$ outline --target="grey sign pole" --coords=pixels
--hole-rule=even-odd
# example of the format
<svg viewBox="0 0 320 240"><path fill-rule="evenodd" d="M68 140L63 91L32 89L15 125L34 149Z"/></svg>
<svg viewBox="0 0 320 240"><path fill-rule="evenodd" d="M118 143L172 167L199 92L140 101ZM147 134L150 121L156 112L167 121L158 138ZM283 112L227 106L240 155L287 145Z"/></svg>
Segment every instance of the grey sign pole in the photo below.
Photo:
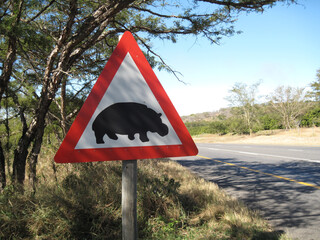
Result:
<svg viewBox="0 0 320 240"><path fill-rule="evenodd" d="M122 163L122 240L137 240L138 236L137 221L137 160L123 160Z"/></svg>
<svg viewBox="0 0 320 240"><path fill-rule="evenodd" d="M122 240L137 240L138 236L137 219L137 160L123 160L122 163ZM117 41L120 41L122 35L120 35Z"/></svg>

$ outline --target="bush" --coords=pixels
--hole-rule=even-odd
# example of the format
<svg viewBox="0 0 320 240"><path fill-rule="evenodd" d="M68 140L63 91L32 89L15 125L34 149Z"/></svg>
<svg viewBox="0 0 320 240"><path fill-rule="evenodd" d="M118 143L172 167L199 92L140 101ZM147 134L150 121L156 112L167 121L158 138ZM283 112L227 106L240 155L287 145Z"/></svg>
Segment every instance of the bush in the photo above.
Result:
<svg viewBox="0 0 320 240"><path fill-rule="evenodd" d="M305 114L302 118L301 121L301 125L304 127L312 127L314 126L319 127L320 125L320 107L315 107L317 108L312 109Z"/></svg>
<svg viewBox="0 0 320 240"><path fill-rule="evenodd" d="M269 130L280 129L281 127L281 121L279 120L275 117L273 117L269 115L263 115L260 119L262 126L262 130Z"/></svg>
<svg viewBox="0 0 320 240"><path fill-rule="evenodd" d="M212 121L214 122L210 122L208 128L208 133L224 135L224 134L228 133L228 128L225 122L221 121Z"/></svg>
<svg viewBox="0 0 320 240"><path fill-rule="evenodd" d="M196 135L208 133L213 134L218 134L223 135L227 133L228 133L228 127L225 121L200 121L198 122L194 122L190 123L190 122L185 123L186 126L188 130L191 135Z"/></svg>
<svg viewBox="0 0 320 240"><path fill-rule="evenodd" d="M205 133L207 133L208 129L209 122L205 121L199 121L195 122L189 122L185 123L186 126L188 130L191 135L197 135Z"/></svg>
<svg viewBox="0 0 320 240"><path fill-rule="evenodd" d="M249 129L246 124L244 120L240 118L234 117L232 117L227 120L228 130L230 133L237 134L248 134L250 133Z"/></svg>

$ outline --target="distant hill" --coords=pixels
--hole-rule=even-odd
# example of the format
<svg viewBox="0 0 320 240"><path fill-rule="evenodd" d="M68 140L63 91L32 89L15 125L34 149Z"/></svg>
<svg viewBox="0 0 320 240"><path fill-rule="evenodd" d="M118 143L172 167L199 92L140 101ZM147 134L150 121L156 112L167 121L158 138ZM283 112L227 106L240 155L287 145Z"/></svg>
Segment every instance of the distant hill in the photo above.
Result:
<svg viewBox="0 0 320 240"><path fill-rule="evenodd" d="M207 112L192 114L187 116L183 116L180 118L184 121L182 122L188 122L207 121L211 121L220 116L222 117L226 117L227 118L231 116L231 108L223 108L219 110L212 112Z"/></svg>

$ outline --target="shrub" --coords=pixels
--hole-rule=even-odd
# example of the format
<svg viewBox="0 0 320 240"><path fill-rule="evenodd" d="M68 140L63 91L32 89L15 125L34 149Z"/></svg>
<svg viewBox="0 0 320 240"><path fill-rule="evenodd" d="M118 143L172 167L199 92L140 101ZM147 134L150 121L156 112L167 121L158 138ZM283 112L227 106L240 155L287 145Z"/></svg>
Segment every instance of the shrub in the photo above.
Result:
<svg viewBox="0 0 320 240"><path fill-rule="evenodd" d="M263 115L260 119L262 125L262 129L265 130L269 130L280 129L281 127L281 122L275 117L273 117L269 115Z"/></svg>
<svg viewBox="0 0 320 240"><path fill-rule="evenodd" d="M210 122L208 128L208 133L218 134L223 135L227 133L228 133L228 129L226 128L228 128L225 122L221 121L212 121L214 122Z"/></svg>
<svg viewBox="0 0 320 240"><path fill-rule="evenodd" d="M301 125L304 127L312 127L314 126L319 127L320 125L320 107L315 107L317 108L312 109L305 114L302 118L301 121Z"/></svg>
<svg viewBox="0 0 320 240"><path fill-rule="evenodd" d="M235 134L248 134L250 133L249 129L246 124L244 120L240 118L234 117L232 117L227 120L228 127L228 131Z"/></svg>

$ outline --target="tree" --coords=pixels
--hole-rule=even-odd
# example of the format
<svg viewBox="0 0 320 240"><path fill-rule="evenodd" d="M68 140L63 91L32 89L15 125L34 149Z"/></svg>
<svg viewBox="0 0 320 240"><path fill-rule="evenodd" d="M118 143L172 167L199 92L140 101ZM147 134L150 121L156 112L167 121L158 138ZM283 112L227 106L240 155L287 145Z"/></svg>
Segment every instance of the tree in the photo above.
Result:
<svg viewBox="0 0 320 240"><path fill-rule="evenodd" d="M80 106L69 111L68 105L75 99L80 102L103 67L117 43L118 35L127 30L131 31L139 42L145 52L153 67L164 68L175 73L151 48L151 39L158 38L175 42L179 35L205 36L211 43L218 43L222 36L232 36L235 32L232 25L241 11L252 12L256 11L261 12L267 7L271 7L278 2L294 3L294 0L197 0L185 3L166 0L120 0L116 1L66 0L3 0L0 9L0 104L5 90L15 104L11 112L17 112L21 123L21 134L13 158L13 169L12 180L16 185L24 183L27 158L31 172L30 178L34 186L36 179L36 171L37 159L41 148L45 127L53 118L58 121L64 133L68 127L68 122L75 116ZM0 146L0 174L1 182L5 184L4 157ZM200 6L200 2L217 6L210 11Z"/></svg>
<svg viewBox="0 0 320 240"><path fill-rule="evenodd" d="M303 88L297 88L280 86L275 89L273 93L268 97L273 108L277 113L281 115L283 125L286 129L290 129L294 126L298 124L298 117L305 113L309 106L306 100L306 95Z"/></svg>
<svg viewBox="0 0 320 240"><path fill-rule="evenodd" d="M278 113L274 111L274 110L270 103L266 103L264 104L260 104L258 115L259 121L260 123L259 130L268 130L281 129L282 127L282 120Z"/></svg>
<svg viewBox="0 0 320 240"><path fill-rule="evenodd" d="M315 106L317 107L312 108L305 114L303 116L301 120L301 122L302 126L309 127L319 127L320 125L320 106Z"/></svg>
<svg viewBox="0 0 320 240"><path fill-rule="evenodd" d="M316 76L317 80L311 83L311 85L312 91L310 93L311 95L315 100L316 101L320 102L320 69L318 69L317 72Z"/></svg>
<svg viewBox="0 0 320 240"><path fill-rule="evenodd" d="M11 77L13 68L13 64L16 60L17 48L17 41L18 37L16 33L18 30L18 26L20 25L23 5L22 1L18 1L13 5L9 5L5 6L5 0L0 9L0 32L1 36L0 45L1 52L0 53L1 64L0 87L0 102L1 104L3 94L7 88L9 81ZM5 167L5 159L2 146L2 142L0 140L0 190L4 188L6 184ZM7 36L4 41L3 36Z"/></svg>
<svg viewBox="0 0 320 240"><path fill-rule="evenodd" d="M252 134L253 130L253 126L255 122L257 119L256 115L257 109L257 92L258 88L262 81L258 81L250 86L245 85L247 84L241 83L235 83L231 90L229 90L230 95L225 98L230 102L230 106L237 107L233 109L236 111L236 115L241 116L244 120L246 124L246 126L249 131L250 135Z"/></svg>

